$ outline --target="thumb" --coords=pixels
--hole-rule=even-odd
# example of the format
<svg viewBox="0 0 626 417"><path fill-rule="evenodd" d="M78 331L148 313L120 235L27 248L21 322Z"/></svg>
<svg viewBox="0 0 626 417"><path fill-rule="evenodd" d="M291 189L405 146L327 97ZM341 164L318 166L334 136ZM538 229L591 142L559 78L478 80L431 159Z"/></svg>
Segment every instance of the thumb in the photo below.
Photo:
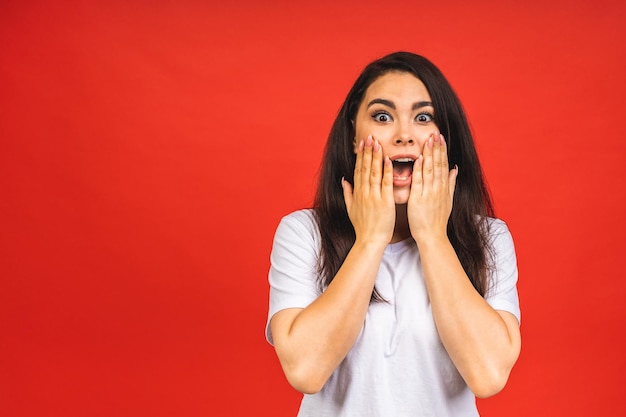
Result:
<svg viewBox="0 0 626 417"><path fill-rule="evenodd" d="M459 174L459 169L458 165L454 165L456 166L449 172L449 195L453 197L456 185L456 181Z"/></svg>
<svg viewBox="0 0 626 417"><path fill-rule="evenodd" d="M342 177L341 180L341 184L343 191L344 199L348 213L350 210L350 208L352 204L353 198L353 188L351 184Z"/></svg>

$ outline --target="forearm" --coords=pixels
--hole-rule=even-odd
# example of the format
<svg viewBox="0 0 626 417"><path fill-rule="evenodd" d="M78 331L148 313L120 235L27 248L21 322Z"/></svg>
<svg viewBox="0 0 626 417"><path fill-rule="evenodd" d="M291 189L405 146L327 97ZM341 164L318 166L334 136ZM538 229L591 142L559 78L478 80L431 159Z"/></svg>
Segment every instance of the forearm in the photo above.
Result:
<svg viewBox="0 0 626 417"><path fill-rule="evenodd" d="M447 238L434 239L418 242L426 283L432 307L433 315L441 340L455 365L472 391L480 397L493 395L502 389L519 354L520 344L519 330L517 324L493 309L474 288L463 269L453 248Z"/></svg>
<svg viewBox="0 0 626 417"><path fill-rule="evenodd" d="M344 358L352 347L361 330L368 308L385 245L356 242L330 285L314 302L304 309L280 316L281 312L277 313L278 320L272 320L272 330L275 337L276 350L285 374L292 385L303 392L315 392L320 389Z"/></svg>

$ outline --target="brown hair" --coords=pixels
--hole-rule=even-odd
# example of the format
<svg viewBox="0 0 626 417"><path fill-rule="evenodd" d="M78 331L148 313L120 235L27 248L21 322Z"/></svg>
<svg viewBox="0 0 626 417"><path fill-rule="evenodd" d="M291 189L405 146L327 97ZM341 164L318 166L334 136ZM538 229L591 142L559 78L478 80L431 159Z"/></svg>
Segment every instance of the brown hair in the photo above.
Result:
<svg viewBox="0 0 626 417"><path fill-rule="evenodd" d="M430 94L434 109L435 123L448 142L448 157L450 168L457 164L461 170L457 180L452 209L447 228L448 237L465 271L476 290L484 297L488 286L488 273L491 257L488 217L494 217L494 212L467 120L460 102L452 88L439 69L424 57L409 52L396 52L370 63L359 76L347 96L333 124L326 143L314 205L315 218L321 235L321 251L319 261L319 285L322 290L330 284L355 241L355 233L347 213L340 181L342 177L352 183L356 159L353 146L354 130L352 122L356 117L357 111L367 89L376 79L389 72L404 72L412 74L422 81ZM378 301L383 300L374 288L372 299Z"/></svg>

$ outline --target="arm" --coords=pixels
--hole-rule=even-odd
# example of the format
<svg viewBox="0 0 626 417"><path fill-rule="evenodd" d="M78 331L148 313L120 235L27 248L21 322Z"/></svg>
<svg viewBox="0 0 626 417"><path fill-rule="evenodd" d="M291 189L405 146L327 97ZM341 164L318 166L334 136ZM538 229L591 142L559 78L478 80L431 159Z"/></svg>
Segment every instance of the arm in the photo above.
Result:
<svg viewBox="0 0 626 417"><path fill-rule="evenodd" d="M494 310L474 288L464 271L451 245L447 240L421 241L424 273L433 311L435 322L442 341L455 365L474 394L479 397L486 397L497 394L505 385L511 370L519 355L521 341L519 327L516 317L508 312Z"/></svg>
<svg viewBox="0 0 626 417"><path fill-rule="evenodd" d="M361 330L369 305L372 292L385 247L391 239L395 222L395 206L393 202L392 166L389 160L383 161L381 147L369 137L366 143L361 143L358 150L353 189L346 181L342 181L348 214L356 232L356 241L330 285L314 302L304 309L286 309L274 314L270 323L276 352L287 379L294 388L305 393L314 393L320 390L350 350Z"/></svg>
<svg viewBox="0 0 626 417"><path fill-rule="evenodd" d="M510 372L519 355L521 343L519 325L514 315L507 312L494 310L473 287L447 237L446 226L451 209L458 168L448 171L445 140L437 135L425 144L422 158L416 162L409 205L409 223L412 234L417 243L422 259L425 280L431 302L434 319L442 342L455 365L474 394L479 397L493 396L504 387Z"/></svg>

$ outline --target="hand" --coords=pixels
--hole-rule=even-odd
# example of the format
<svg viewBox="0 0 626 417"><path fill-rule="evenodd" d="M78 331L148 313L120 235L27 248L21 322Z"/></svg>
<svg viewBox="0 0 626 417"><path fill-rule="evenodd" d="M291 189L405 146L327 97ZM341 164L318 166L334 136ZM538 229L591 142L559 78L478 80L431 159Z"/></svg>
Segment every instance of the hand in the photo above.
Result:
<svg viewBox="0 0 626 417"><path fill-rule="evenodd" d="M354 176L354 187L342 178L342 184L347 211L356 233L356 240L362 242L373 242L387 244L391 241L395 224L395 205L393 197L393 169L392 164L388 157L383 158L382 146L369 135L365 142L361 141L358 148Z"/></svg>
<svg viewBox="0 0 626 417"><path fill-rule="evenodd" d="M458 167L448 170L447 148L444 137L437 132L430 137L424 145L422 153L414 165L411 189L408 202L408 219L411 233L418 245L426 239L437 238L447 238L447 224L452 208L454 192L458 173Z"/></svg>

